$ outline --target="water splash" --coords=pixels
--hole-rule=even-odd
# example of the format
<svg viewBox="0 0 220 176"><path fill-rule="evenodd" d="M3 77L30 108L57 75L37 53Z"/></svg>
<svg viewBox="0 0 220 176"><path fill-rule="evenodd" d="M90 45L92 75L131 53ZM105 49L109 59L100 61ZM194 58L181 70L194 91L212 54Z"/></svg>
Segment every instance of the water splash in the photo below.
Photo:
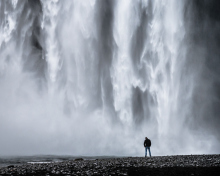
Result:
<svg viewBox="0 0 220 176"><path fill-rule="evenodd" d="M145 136L151 137L153 145L152 151L153 155L174 154L207 153L216 152L216 148L219 144L216 133L212 132L201 133L201 128L193 128L196 123L205 124L203 120L197 118L196 113L204 111L199 107L195 106L194 100L197 95L198 87L196 81L202 83L202 72L205 68L204 61L193 64L188 43L192 30L186 21L186 13L192 15L190 12L186 12L187 6L185 1L166 0L112 1L89 0L85 1L55 0L51 1L0 1L0 53L1 57L0 66L0 96L1 100L0 107L0 138L3 144L0 154L54 154L97 155L140 155L144 153L142 144ZM212 97L214 94L211 87L201 84L204 89L201 93L208 92L207 96L202 98L202 108L211 113L208 102L204 101L207 97ZM199 52L195 51L194 55L198 59ZM191 46L196 47L196 42L192 41ZM207 139L200 138L200 134L205 135ZM198 143L193 142L199 137ZM172 144L170 148L163 147Z"/></svg>

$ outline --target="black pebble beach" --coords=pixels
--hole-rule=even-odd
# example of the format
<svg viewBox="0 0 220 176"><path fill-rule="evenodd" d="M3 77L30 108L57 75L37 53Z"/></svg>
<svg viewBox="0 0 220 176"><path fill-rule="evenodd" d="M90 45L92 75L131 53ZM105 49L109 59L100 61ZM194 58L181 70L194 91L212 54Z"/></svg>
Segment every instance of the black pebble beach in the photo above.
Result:
<svg viewBox="0 0 220 176"><path fill-rule="evenodd" d="M182 156L180 155L178 156L168 156L146 157L148 158L140 157L117 158L107 159L85 160L79 158L74 160L72 160L56 163L29 164L19 165L12 165L5 167L0 168L0 176L7 175L24 175L28 176L31 175L42 176L67 175L98 175L104 175L108 176L119 175L135 175L152 176L150 175L159 176L181 176L185 175L194 176L220 176L220 155L186 155Z"/></svg>

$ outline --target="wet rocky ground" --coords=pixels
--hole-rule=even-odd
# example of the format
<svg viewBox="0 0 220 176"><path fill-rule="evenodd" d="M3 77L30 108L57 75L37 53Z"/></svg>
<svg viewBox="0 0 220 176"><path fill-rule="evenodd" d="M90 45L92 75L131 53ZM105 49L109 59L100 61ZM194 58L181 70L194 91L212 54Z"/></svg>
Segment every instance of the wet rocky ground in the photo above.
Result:
<svg viewBox="0 0 220 176"><path fill-rule="evenodd" d="M104 175L108 176L112 175L135 175L152 176L150 175L165 176L175 175L181 176L185 175L194 176L220 176L220 155L186 155L182 156L170 156L146 157L148 158L138 157L118 158L104 159L88 160L78 159L61 162L49 163L17 165L12 165L5 167L0 168L0 175L36 175L40 176L45 175L49 176L60 175Z"/></svg>

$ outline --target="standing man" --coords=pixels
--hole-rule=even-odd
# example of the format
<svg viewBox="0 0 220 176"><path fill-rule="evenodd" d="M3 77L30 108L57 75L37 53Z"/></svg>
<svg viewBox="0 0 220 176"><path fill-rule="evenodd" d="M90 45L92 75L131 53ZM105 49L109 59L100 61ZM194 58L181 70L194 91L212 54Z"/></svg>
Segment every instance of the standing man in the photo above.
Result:
<svg viewBox="0 0 220 176"><path fill-rule="evenodd" d="M147 149L149 150L149 154L151 158L150 145L151 147L151 140L146 137L145 138L144 144L145 150L145 158L147 155Z"/></svg>

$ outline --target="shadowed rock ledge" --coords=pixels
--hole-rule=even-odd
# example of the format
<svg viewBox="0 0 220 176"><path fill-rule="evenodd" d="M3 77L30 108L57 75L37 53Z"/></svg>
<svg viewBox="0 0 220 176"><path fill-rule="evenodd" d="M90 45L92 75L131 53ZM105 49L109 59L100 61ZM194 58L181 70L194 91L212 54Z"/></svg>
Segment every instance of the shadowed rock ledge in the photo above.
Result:
<svg viewBox="0 0 220 176"><path fill-rule="evenodd" d="M16 165L11 165L7 167L0 168L0 175L52 175L109 175L145 175L152 176L150 175L167 176L176 175L181 176L186 175L195 176L199 175L200 176L220 176L220 155L186 155L182 156L180 155L178 156L161 156L148 158L138 157L119 158L105 159L87 160L79 159L62 162L34 164Z"/></svg>

